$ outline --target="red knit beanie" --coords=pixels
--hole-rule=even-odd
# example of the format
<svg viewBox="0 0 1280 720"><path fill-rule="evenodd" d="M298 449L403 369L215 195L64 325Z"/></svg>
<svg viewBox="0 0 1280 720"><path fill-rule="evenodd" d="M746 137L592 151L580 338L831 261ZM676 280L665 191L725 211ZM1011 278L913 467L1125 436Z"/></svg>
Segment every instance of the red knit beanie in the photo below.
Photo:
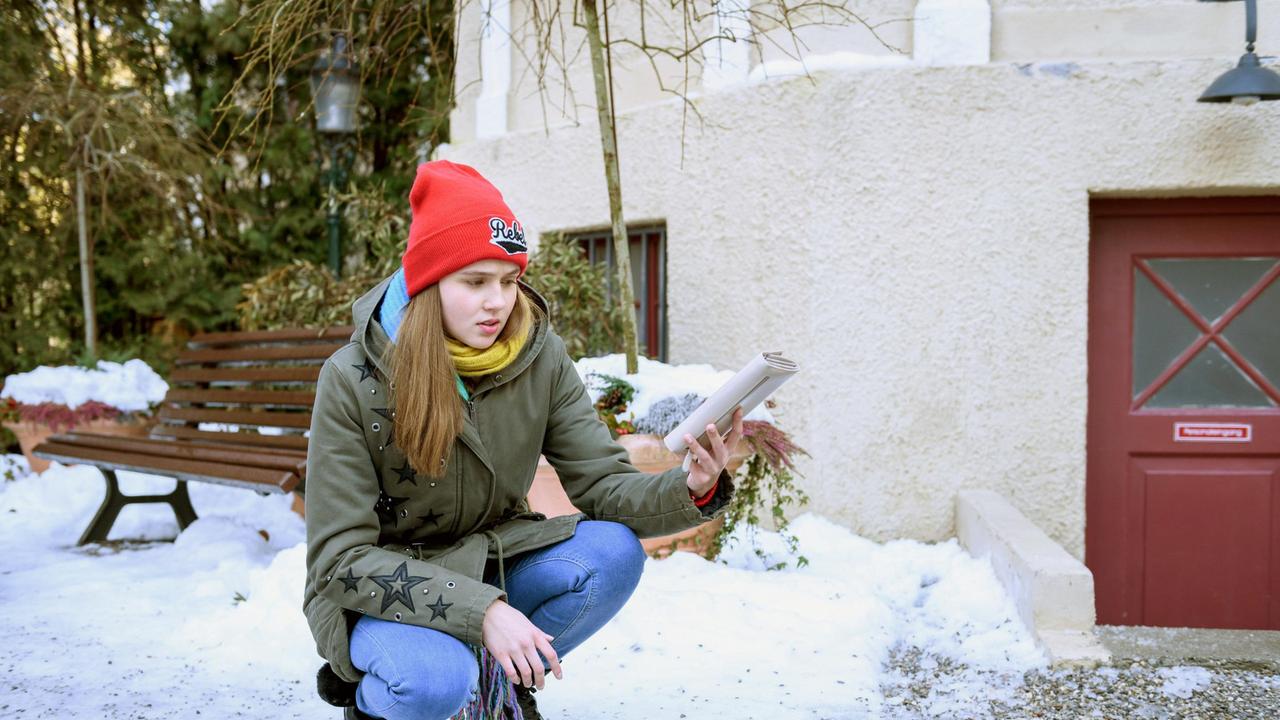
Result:
<svg viewBox="0 0 1280 720"><path fill-rule="evenodd" d="M522 275L527 265L527 245L523 229L504 201L500 192L472 167L443 160L420 164L409 198L412 214L407 247L402 259L408 295L412 297L447 275L480 260L495 259L516 263Z"/></svg>

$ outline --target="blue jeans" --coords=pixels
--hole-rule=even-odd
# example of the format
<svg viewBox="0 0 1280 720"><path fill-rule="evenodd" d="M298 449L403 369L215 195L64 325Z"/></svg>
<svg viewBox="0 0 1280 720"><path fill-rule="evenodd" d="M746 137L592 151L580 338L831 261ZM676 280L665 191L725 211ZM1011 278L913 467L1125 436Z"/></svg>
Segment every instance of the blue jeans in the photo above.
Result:
<svg viewBox="0 0 1280 720"><path fill-rule="evenodd" d="M646 557L635 534L622 524L600 521L580 521L574 536L557 544L508 558L506 576L507 602L528 617L533 624L555 638L551 643L560 659L605 625L621 608L637 586ZM478 690L479 669L470 645L438 630L362 616L353 629L349 650L354 666L365 673L356 692L357 707L364 713L389 720L445 720L460 711ZM488 583L497 584L496 578L485 578Z"/></svg>

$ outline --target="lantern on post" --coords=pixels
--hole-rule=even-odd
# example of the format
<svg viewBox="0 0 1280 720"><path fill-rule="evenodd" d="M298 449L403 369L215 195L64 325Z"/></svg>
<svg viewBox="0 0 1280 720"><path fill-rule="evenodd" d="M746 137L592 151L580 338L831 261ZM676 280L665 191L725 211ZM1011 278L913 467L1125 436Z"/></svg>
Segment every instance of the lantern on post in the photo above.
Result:
<svg viewBox="0 0 1280 720"><path fill-rule="evenodd" d="M353 139L357 130L357 113L360 91L357 68L350 57L346 37L339 33L334 36L332 48L317 59L311 70L310 80L315 108L316 131L320 136L324 155L328 160L328 168L324 175L327 186L326 202L329 243L329 266L337 278L341 271L341 209L337 199L339 187L345 185L354 157Z"/></svg>

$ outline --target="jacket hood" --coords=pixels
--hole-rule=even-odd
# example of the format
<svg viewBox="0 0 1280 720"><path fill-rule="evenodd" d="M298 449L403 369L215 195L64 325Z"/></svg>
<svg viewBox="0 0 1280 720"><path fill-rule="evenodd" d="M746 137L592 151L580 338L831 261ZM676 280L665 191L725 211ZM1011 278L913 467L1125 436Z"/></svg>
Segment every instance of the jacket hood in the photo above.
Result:
<svg viewBox="0 0 1280 720"><path fill-rule="evenodd" d="M391 341L382 326L373 316L392 279L393 275L385 278L353 303L352 307L354 330L351 340L361 345L369 359L384 377L390 377L389 368L383 364L383 355ZM549 304L541 294L521 280L518 286L541 312L536 318L530 337L515 360L504 373L508 377L514 377L531 363L545 344L549 330Z"/></svg>

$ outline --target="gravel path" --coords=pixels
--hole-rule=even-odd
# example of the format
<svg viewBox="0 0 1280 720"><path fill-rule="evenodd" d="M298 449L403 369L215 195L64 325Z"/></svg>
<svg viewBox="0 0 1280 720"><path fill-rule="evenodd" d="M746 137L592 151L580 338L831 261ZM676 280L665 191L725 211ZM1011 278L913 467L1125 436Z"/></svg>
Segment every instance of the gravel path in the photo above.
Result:
<svg viewBox="0 0 1280 720"><path fill-rule="evenodd" d="M1176 720L1272 720L1280 717L1280 663L1250 663L1210 659L1171 664L1142 660L1122 660L1096 669L1034 670L1020 677L980 671L920 652L918 648L899 648L890 659L891 682L881 687L889 704L883 718L918 718L991 719L1038 718L1077 720L1083 718Z"/></svg>

